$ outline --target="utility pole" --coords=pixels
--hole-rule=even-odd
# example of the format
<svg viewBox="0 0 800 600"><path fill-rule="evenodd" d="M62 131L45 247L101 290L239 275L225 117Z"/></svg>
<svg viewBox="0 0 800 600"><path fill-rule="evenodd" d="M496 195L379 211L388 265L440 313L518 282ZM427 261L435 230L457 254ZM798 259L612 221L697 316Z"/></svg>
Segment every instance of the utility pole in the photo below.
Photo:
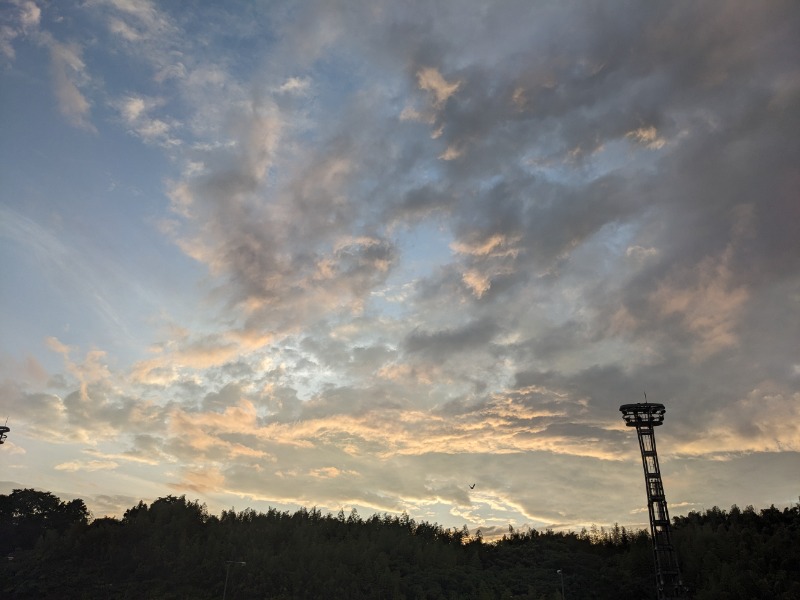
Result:
<svg viewBox="0 0 800 600"><path fill-rule="evenodd" d="M239 565L243 566L247 563L243 561L226 561L226 575L223 594L223 600L227 600L226 599L227 588L230 570L231 565Z"/></svg>

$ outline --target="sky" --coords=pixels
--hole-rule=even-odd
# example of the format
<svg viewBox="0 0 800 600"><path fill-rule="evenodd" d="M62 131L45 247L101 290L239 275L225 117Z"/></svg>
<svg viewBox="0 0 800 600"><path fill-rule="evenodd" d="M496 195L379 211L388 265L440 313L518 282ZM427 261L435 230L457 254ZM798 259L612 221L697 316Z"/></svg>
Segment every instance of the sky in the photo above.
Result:
<svg viewBox="0 0 800 600"><path fill-rule="evenodd" d="M800 192L800 6L795 2L386 1L2 0L0 15L0 415L12 430L0 451L0 494L26 486L84 500L94 516L122 515L128 507L171 494L205 503L212 514L233 508L400 514L490 536L512 527L580 531L584 526L647 526L646 496L635 430L625 427L618 406L645 400L665 404L668 413L655 434L671 515L712 508L790 506L800 497Z"/></svg>

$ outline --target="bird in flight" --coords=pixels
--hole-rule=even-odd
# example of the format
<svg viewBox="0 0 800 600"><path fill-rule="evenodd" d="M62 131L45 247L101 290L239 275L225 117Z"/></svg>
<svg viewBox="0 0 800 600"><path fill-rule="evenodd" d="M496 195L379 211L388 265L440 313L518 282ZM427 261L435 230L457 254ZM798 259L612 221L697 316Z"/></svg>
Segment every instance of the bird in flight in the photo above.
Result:
<svg viewBox="0 0 800 600"><path fill-rule="evenodd" d="M472 483L474 484L469 485L470 490L471 489L475 489L474 488L476 484Z"/></svg>

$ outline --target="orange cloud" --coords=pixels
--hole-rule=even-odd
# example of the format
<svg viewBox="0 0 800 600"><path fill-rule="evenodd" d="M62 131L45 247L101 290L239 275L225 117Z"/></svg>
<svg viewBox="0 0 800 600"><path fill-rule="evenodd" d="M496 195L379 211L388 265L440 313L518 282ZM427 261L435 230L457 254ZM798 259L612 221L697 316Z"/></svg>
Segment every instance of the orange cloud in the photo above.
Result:
<svg viewBox="0 0 800 600"><path fill-rule="evenodd" d="M420 69L417 73L417 80L420 89L431 92L434 97L434 106L437 108L441 107L447 100L451 96L458 90L461 84L461 81L447 82L437 69L430 67Z"/></svg>
<svg viewBox="0 0 800 600"><path fill-rule="evenodd" d="M734 286L732 272L728 264L731 257L730 247L722 256L706 258L688 273L677 273L671 278L661 283L651 297L651 301L657 306L663 316L678 314L685 328L696 335L699 340L694 350L697 358L703 359L725 348L738 345L736 330L739 317L749 297L749 291L743 286ZM681 283L686 279L691 283Z"/></svg>

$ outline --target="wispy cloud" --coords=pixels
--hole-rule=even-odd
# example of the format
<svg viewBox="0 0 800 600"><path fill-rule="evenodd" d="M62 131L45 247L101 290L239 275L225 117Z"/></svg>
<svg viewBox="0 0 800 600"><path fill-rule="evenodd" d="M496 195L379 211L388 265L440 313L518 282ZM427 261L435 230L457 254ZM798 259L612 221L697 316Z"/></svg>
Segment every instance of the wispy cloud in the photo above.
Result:
<svg viewBox="0 0 800 600"><path fill-rule="evenodd" d="M7 3L12 7L8 12L0 27L0 51L7 59L12 60L17 56L14 47L14 41L17 37L26 35L37 30L41 17L41 10L36 3L31 0L11 0Z"/></svg>
<svg viewBox="0 0 800 600"><path fill-rule="evenodd" d="M90 460L92 461L72 461L58 464L54 466L54 469L71 472L82 471L93 471L114 469L119 466L117 462L111 461Z"/></svg>
<svg viewBox="0 0 800 600"><path fill-rule="evenodd" d="M136 96L126 96L115 103L122 119L131 132L139 137L146 143L163 145L168 147L181 144L181 140L174 136L174 131L178 126L172 118L171 123L149 114L160 107L163 103L162 99Z"/></svg>
<svg viewBox="0 0 800 600"><path fill-rule="evenodd" d="M85 64L82 58L82 48L76 43L63 43L57 41L47 34L42 34L42 38L49 49L51 58L51 67L56 97L60 111L72 125L93 132L97 131L95 127L90 120L91 103L81 91L81 86L86 85L89 80Z"/></svg>

